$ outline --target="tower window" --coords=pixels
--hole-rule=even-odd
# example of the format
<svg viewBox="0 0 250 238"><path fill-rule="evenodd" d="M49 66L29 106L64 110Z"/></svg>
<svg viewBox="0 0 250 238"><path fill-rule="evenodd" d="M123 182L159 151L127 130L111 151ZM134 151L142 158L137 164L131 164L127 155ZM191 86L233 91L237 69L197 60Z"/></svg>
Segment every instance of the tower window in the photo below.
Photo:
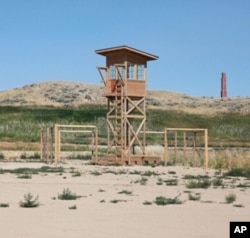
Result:
<svg viewBox="0 0 250 238"><path fill-rule="evenodd" d="M118 66L117 69L117 78L122 77L123 80L125 75L125 71L124 67L120 66Z"/></svg>
<svg viewBox="0 0 250 238"><path fill-rule="evenodd" d="M142 65L137 65L137 79L144 80L144 67L146 66Z"/></svg>
<svg viewBox="0 0 250 238"><path fill-rule="evenodd" d="M135 78L134 75L134 65L132 64L130 64L127 69L127 78L130 79L134 79Z"/></svg>
<svg viewBox="0 0 250 238"><path fill-rule="evenodd" d="M115 79L115 67L116 66L112 65L109 67L110 71L110 79Z"/></svg>

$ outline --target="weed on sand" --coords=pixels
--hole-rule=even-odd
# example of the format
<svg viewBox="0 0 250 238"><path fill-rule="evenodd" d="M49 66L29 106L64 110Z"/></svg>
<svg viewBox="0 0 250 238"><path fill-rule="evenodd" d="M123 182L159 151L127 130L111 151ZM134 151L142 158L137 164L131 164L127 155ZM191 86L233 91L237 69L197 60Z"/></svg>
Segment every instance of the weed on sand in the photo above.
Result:
<svg viewBox="0 0 250 238"><path fill-rule="evenodd" d="M157 197L156 197L154 202L155 204L163 206L171 204L182 204L182 201L177 198L178 197L172 198L167 198L163 196L159 196Z"/></svg>
<svg viewBox="0 0 250 238"><path fill-rule="evenodd" d="M64 191L60 194L58 194L58 199L61 200L75 200L81 197L82 196L79 196L74 193L73 194L69 188L67 188L62 190Z"/></svg>
<svg viewBox="0 0 250 238"><path fill-rule="evenodd" d="M20 207L27 208L31 208L38 207L40 204L38 200L38 196L35 197L30 193L26 194L24 196L24 201L20 201L19 204Z"/></svg>

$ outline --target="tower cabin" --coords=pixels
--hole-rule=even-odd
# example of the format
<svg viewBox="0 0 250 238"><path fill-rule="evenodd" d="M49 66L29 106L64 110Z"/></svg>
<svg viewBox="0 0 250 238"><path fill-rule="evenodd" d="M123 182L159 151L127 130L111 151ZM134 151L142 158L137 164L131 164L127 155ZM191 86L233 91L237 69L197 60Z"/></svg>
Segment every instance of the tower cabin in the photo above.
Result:
<svg viewBox="0 0 250 238"><path fill-rule="evenodd" d="M106 57L106 67L97 67L105 87L105 91L104 95L107 99L108 107L107 117L108 133L108 154L114 147L115 153L115 162L123 164L131 164L133 159L134 152L134 145L139 146L144 156L145 154L145 132L146 110L145 103L147 79L147 61L156 60L159 58L154 55L126 46L119 46L110 48L102 49L94 51L98 54Z"/></svg>
<svg viewBox="0 0 250 238"><path fill-rule="evenodd" d="M106 78L101 77L106 88L106 92L105 96L113 96L117 93L116 90L116 86L117 80L121 80L124 87L124 94L130 96L137 96L141 97L146 95L147 69L147 61L153 60L157 60L159 58L156 56L148 53L126 46L117 46L119 47L105 48L107 49L96 50L96 53L101 55L106 56L106 68L99 68L99 70L107 70Z"/></svg>

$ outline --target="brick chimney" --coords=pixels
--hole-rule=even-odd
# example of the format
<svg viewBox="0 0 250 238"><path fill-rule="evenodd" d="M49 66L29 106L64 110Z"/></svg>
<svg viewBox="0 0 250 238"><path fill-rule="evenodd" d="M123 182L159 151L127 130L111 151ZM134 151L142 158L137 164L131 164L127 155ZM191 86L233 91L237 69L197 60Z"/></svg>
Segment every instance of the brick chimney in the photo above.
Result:
<svg viewBox="0 0 250 238"><path fill-rule="evenodd" d="M226 98L227 97L227 93L226 78L226 73L224 72L222 72L221 81L221 98Z"/></svg>

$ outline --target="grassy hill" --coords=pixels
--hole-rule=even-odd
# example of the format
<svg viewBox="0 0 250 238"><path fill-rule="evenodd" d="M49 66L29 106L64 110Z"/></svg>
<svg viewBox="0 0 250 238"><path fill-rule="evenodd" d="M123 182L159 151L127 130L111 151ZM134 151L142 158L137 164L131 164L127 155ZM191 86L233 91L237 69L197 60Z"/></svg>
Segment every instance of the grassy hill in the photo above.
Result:
<svg viewBox="0 0 250 238"><path fill-rule="evenodd" d="M106 101L103 96L104 90L102 86L77 82L59 81L52 81L35 84L27 85L7 91L0 92L0 150L4 147L4 142L12 142L39 143L40 139L40 129L43 127L52 126L56 123L61 124L92 124L97 125L100 137L106 138L107 127L106 126ZM250 98L246 97L224 98L192 97L185 94L165 91L149 90L146 100L147 104L147 130L160 131L167 127L170 128L207 128L209 136L209 146L231 146L246 147L250 145ZM152 140L155 140L156 136L152 136Z"/></svg>
<svg viewBox="0 0 250 238"><path fill-rule="evenodd" d="M92 124L97 125L100 137L106 138L106 107L103 105L85 105L78 108L53 107L45 106L41 107L7 106L0 106L0 141L5 142L16 142L20 141L25 142L40 142L40 129L43 127L52 126L56 123L61 124ZM250 145L250 114L228 113L218 113L214 115L195 114L172 110L148 109L147 112L147 130L153 130L162 131L165 127L169 127L173 128L177 127L190 128L208 128L209 136L209 146L231 146L246 147Z"/></svg>

